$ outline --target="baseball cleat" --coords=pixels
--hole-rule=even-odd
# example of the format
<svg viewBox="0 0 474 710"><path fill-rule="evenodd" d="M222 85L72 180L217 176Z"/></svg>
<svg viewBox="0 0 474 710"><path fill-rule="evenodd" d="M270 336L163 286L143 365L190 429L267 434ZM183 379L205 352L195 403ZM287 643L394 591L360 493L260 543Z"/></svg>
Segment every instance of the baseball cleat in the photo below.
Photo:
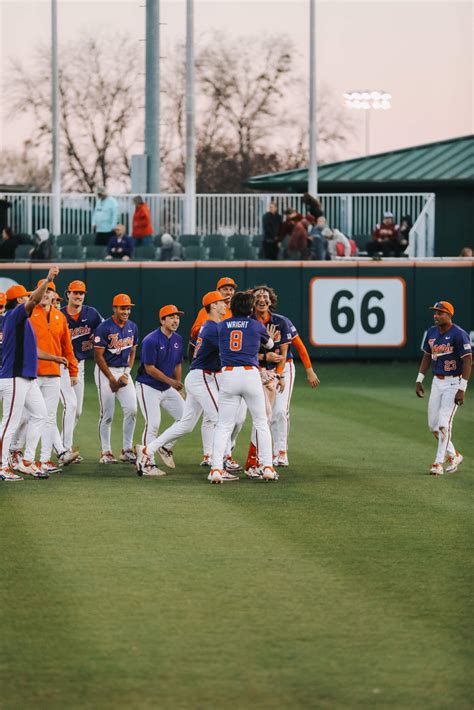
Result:
<svg viewBox="0 0 474 710"><path fill-rule="evenodd" d="M239 477L228 471L224 469L224 470L221 474L223 483L224 482L229 481L234 481L239 480Z"/></svg>
<svg viewBox="0 0 474 710"><path fill-rule="evenodd" d="M154 463L150 465L146 465L142 466L141 472L137 471L137 475L141 477L162 477L167 475L166 472L158 468Z"/></svg>
<svg viewBox="0 0 474 710"><path fill-rule="evenodd" d="M157 450L160 456L165 465L172 469L176 468L175 467L175 463L173 457L173 451L165 447L161 447Z"/></svg>
<svg viewBox="0 0 474 710"><path fill-rule="evenodd" d="M288 467L289 463L287 453L286 451L280 451L278 455L278 461L277 465L281 467Z"/></svg>
<svg viewBox="0 0 474 710"><path fill-rule="evenodd" d="M203 454L203 459L199 465L202 467L210 467L211 465L211 459L210 455L206 454L204 456Z"/></svg>
<svg viewBox="0 0 474 710"><path fill-rule="evenodd" d="M253 479L261 479L262 477L262 470L258 467L256 467L252 466L245 470L245 474L248 478Z"/></svg>
<svg viewBox="0 0 474 710"><path fill-rule="evenodd" d="M20 481L24 480L23 477L16 474L9 468L3 468L5 469L0 469L0 479L6 481Z"/></svg>
<svg viewBox="0 0 474 710"><path fill-rule="evenodd" d="M456 472L459 466L463 461L463 456L458 452L453 456L448 456L448 465L446 469L446 473L451 473Z"/></svg>
<svg viewBox="0 0 474 710"><path fill-rule="evenodd" d="M65 451L58 455L57 460L59 467L67 466L75 461L79 456L79 452L71 449Z"/></svg>
<svg viewBox="0 0 474 710"><path fill-rule="evenodd" d="M61 469L51 461L45 462L41 462L37 461L36 464L41 470L44 474L60 473Z"/></svg>
<svg viewBox="0 0 474 710"><path fill-rule="evenodd" d="M49 473L43 473L41 467L37 466L35 462L29 462L23 459L18 462L17 470L23 474L32 476L34 478L49 478Z"/></svg>
<svg viewBox="0 0 474 710"><path fill-rule="evenodd" d="M221 470L217 469L211 469L211 470L208 476L208 480L213 484L219 484L223 482L223 473Z"/></svg>
<svg viewBox="0 0 474 710"><path fill-rule="evenodd" d="M123 448L120 457L120 461L123 462L134 464L136 463L136 456L135 452L131 449L123 450Z"/></svg>
<svg viewBox="0 0 474 710"><path fill-rule="evenodd" d="M99 463L104 464L114 464L118 463L118 460L116 459L111 451L106 451L108 452L102 452L101 456L99 460Z"/></svg>
<svg viewBox="0 0 474 710"><path fill-rule="evenodd" d="M278 475L273 466L264 466L262 476L265 481L276 480L278 480Z"/></svg>
<svg viewBox="0 0 474 710"><path fill-rule="evenodd" d="M442 475L444 474L443 465L439 463L435 463L431 466L430 470L430 474L435 476Z"/></svg>
<svg viewBox="0 0 474 710"><path fill-rule="evenodd" d="M77 465L78 464L82 463L84 459L83 458L81 455L78 455L74 461L72 463Z"/></svg>
<svg viewBox="0 0 474 710"><path fill-rule="evenodd" d="M233 473L240 471L242 471L242 466L241 466L232 458L233 457L229 455L224 458L224 467L226 471Z"/></svg>
<svg viewBox="0 0 474 710"><path fill-rule="evenodd" d="M142 476L146 470L148 470L155 466L154 461L149 457L145 451L146 447L142 445L135 445L135 453L136 457L135 464L137 471L137 476Z"/></svg>
<svg viewBox="0 0 474 710"><path fill-rule="evenodd" d="M15 471L19 462L23 457L23 453L21 449L17 449L15 450L11 450L9 451L8 462L9 468Z"/></svg>

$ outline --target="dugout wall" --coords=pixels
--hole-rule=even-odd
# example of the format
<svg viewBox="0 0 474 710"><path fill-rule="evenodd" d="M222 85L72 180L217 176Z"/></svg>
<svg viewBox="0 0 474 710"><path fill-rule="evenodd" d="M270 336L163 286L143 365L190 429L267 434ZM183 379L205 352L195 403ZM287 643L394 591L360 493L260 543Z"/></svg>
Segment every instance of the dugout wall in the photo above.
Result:
<svg viewBox="0 0 474 710"><path fill-rule="evenodd" d="M72 278L84 280L88 287L87 302L98 308L105 317L110 316L112 296L117 293L128 293L136 305L131 318L139 325L141 337L158 326L157 311L162 305L173 303L186 312L179 330L186 339L196 314L200 308L203 293L214 289L218 278L224 275L232 276L242 290L265 282L277 289L279 300L277 310L290 318L298 329L312 357L348 359L417 359L425 330L433 323L428 307L438 300L449 300L455 307L455 322L474 336L474 260L456 261L427 261L385 260L378 262L357 260L325 262L179 262L174 263L146 262L113 263L97 262L60 264L61 272L57 280L58 291L61 295ZM15 283L21 283L27 287L35 287L39 277L45 273L47 264L2 264L0 275L0 291Z"/></svg>

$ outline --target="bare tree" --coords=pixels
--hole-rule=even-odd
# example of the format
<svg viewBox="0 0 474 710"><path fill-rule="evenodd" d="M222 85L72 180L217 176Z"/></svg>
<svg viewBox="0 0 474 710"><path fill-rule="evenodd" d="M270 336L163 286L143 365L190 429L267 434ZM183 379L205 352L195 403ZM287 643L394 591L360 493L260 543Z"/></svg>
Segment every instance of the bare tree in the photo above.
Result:
<svg viewBox="0 0 474 710"><path fill-rule="evenodd" d="M23 151L5 150L0 152L0 183L7 185L22 185L28 190L43 192L49 192L51 188L51 177L50 166L41 162L32 155L27 141Z"/></svg>
<svg viewBox="0 0 474 710"><path fill-rule="evenodd" d="M142 103L140 86L137 80L139 61L136 43L125 37L115 38L113 43L102 38L86 37L62 50L59 75L61 141L62 166L65 189L92 191L97 184L106 184L109 180L128 188L130 176L130 152L143 119L138 107ZM35 127L31 142L31 147L50 151L51 137L51 80L49 51L43 47L38 52L34 71L17 62L11 74L12 115L25 114L32 118Z"/></svg>

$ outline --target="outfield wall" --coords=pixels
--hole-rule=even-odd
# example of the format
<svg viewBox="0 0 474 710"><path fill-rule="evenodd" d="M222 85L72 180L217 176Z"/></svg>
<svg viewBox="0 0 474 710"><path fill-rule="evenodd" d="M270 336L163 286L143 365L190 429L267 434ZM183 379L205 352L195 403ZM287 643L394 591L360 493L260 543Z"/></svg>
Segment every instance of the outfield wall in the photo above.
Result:
<svg viewBox="0 0 474 710"><path fill-rule="evenodd" d="M312 356L317 358L368 359L388 358L405 359L418 358L423 334L432 323L432 316L428 307L438 300L449 300L456 309L455 322L474 335L474 260L458 261L426 261L384 260L380 262L362 260L323 262L181 262L172 263L142 262L117 263L97 262L60 264L61 272L57 280L58 291L62 293L71 279L76 278L86 281L88 290L87 302L97 307L104 316L110 315L112 295L121 292L128 293L136 305L132 317L137 323L142 336L157 326L157 310L164 304L173 303L186 312L179 332L186 336L198 310L203 293L214 289L218 278L225 275L232 276L242 289L266 282L275 288L279 297L278 311L288 316L297 327ZM3 264L0 270L1 289L8 287L7 278L32 288L48 267L40 264Z"/></svg>

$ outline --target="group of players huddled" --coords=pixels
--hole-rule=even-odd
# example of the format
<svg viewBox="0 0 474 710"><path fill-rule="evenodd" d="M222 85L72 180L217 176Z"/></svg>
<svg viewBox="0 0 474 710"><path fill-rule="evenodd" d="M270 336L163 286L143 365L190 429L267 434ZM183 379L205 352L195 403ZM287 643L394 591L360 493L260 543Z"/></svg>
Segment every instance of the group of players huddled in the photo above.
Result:
<svg viewBox="0 0 474 710"><path fill-rule="evenodd" d="M127 294L118 294L112 300L112 316L105 320L95 308L85 305L86 285L77 279L70 282L63 307L53 281L60 271L55 265L32 293L16 284L0 295L0 332L2 336L0 395L3 400L3 416L0 428L1 465L0 478L6 481L22 481L24 475L40 479L83 460L74 444L74 431L83 410L85 360L95 359L94 375L99 397L100 464L116 464L122 462L133 464L139 477L159 477L166 474L154 463L157 452L167 468L175 468L173 449L176 440L193 430L202 414L202 466L209 467L209 482L237 481L242 470L249 479L278 480L278 467L288 467L289 410L295 375L292 346L298 351L312 389L320 384L305 347L290 319L276 313L277 295L271 287L264 285L238 292L236 282L227 276L219 279L215 290L203 295L201 309L192 327L189 345L190 371L182 383L183 339L177 332L183 312L171 304L159 308L159 326L141 341L141 361L134 384L131 375L139 342L138 328L130 318L134 304ZM243 468L233 458L232 451L249 410L252 420L252 433L247 460ZM123 409L123 447L118 460L112 452L111 431L116 399ZM138 400L145 422L141 445L133 446ZM174 423L159 435L162 408L174 418ZM59 401L62 405L61 432L56 425ZM53 448L56 452L57 462L52 461ZM35 455L41 439L39 459Z"/></svg>

